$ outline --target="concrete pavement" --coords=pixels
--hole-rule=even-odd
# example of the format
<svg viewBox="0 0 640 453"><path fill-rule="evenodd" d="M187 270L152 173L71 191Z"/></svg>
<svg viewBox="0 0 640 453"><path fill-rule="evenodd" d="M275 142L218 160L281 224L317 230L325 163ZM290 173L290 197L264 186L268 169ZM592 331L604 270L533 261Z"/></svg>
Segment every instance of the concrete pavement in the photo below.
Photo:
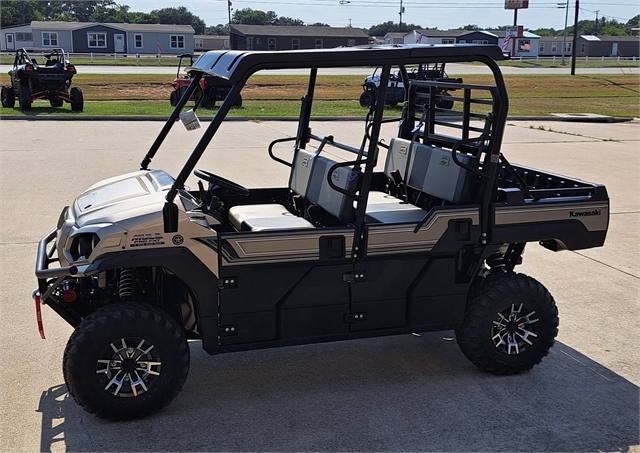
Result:
<svg viewBox="0 0 640 453"><path fill-rule="evenodd" d="M124 423L104 422L83 411L66 393L61 370L62 353L72 328L45 306L43 313L47 341L39 340L30 292L35 288L34 266L37 241L54 227L62 207L93 182L135 169L163 124L157 122L13 121L0 121L0 376L0 451L452 451L640 451L639 414L640 356L637 345L640 332L640 267L638 260L640 123L599 124L544 122L509 122L502 150L511 161L606 184L611 198L611 223L605 247L585 251L553 253L531 243L519 269L544 283L556 299L560 313L560 335L549 356L528 374L498 378L478 371L459 351L451 331L210 356L196 342L191 345L191 372L182 393L166 410L148 419ZM250 187L286 185L289 170L267 158L266 146L270 140L295 134L295 122L225 122L198 166ZM151 165L176 175L200 135L176 126ZM358 146L362 122L317 122L313 132ZM394 136L394 125L389 125L384 135Z"/></svg>

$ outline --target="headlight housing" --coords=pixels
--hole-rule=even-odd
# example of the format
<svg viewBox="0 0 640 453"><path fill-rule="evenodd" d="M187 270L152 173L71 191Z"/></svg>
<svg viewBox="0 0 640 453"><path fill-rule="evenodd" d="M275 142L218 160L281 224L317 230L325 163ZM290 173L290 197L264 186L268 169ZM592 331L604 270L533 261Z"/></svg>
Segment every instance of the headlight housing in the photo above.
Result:
<svg viewBox="0 0 640 453"><path fill-rule="evenodd" d="M101 241L98 235L94 233L81 233L73 238L68 251L74 261L87 260L96 246Z"/></svg>

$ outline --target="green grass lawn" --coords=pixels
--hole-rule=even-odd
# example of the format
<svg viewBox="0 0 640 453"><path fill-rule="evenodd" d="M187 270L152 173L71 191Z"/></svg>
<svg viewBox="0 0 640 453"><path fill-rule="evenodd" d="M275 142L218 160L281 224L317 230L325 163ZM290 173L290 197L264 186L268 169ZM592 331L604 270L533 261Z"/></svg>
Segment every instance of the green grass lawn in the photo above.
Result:
<svg viewBox="0 0 640 453"><path fill-rule="evenodd" d="M506 75L505 80L510 97L509 115L526 116L544 116L556 113L594 113L620 117L640 117L640 88L638 75L614 74L610 75ZM73 86L82 87L85 100L85 108L83 113L71 113L68 103L61 108L52 108L47 101L34 101L31 112L21 112L17 107L13 109L1 108L0 115L27 115L32 116L53 115L160 116L167 117L172 111L168 101L172 89L170 85L174 77L165 75L115 75L79 74L73 78ZM255 75L249 80L242 93L244 101L242 108L232 110L231 115L248 117L297 116L300 108L300 99L306 90L307 77L300 75ZM362 76L319 76L315 95L314 114L321 116L364 116L367 111L359 106L358 99L361 93ZM464 82L475 84L488 84L492 81L489 75L464 76ZM215 109L200 109L199 116L210 116L216 113ZM0 84L6 85L9 77L0 74ZM395 115L394 108L388 107L389 114Z"/></svg>

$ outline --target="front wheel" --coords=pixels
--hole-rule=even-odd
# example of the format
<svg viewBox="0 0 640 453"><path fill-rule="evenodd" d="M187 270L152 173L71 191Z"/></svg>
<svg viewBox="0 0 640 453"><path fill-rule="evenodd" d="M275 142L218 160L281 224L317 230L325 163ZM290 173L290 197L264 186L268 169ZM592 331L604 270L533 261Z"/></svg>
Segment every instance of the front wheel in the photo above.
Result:
<svg viewBox="0 0 640 453"><path fill-rule="evenodd" d="M19 94L19 103L21 111L30 111L32 103L31 92L30 88L27 86L21 86Z"/></svg>
<svg viewBox="0 0 640 453"><path fill-rule="evenodd" d="M189 348L182 328L162 310L143 303L118 303L101 308L83 320L74 331L66 347L63 360L63 371L66 385L74 400L87 411L103 418L122 420L141 418L156 412L171 402L180 391L187 377L189 366Z"/></svg>
<svg viewBox="0 0 640 453"><path fill-rule="evenodd" d="M374 92L370 90L365 90L361 95L359 99L360 106L368 108L372 107L375 101L375 97Z"/></svg>
<svg viewBox="0 0 640 453"><path fill-rule="evenodd" d="M559 321L557 308L554 300L544 286L534 279L525 275L511 273L503 276L489 279L469 301L462 326L456 330L457 341L462 351L468 359L483 370L494 374L503 375L515 374L530 370L546 356L553 345L558 332Z"/></svg>

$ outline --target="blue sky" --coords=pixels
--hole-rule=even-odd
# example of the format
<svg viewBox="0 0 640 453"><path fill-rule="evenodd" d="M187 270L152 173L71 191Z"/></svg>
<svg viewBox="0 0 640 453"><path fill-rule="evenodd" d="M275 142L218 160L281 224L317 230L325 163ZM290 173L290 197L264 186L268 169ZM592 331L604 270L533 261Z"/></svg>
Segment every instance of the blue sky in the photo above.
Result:
<svg viewBox="0 0 640 453"><path fill-rule="evenodd" d="M399 21L400 0L308 0L304 1L288 0L232 0L232 8L238 9L250 8L255 10L274 11L279 15L300 19L307 23L321 22L338 27L351 26L363 28L391 20L395 22ZM504 10L504 0L402 0L405 11L402 18L403 22L414 23L426 27L437 27L441 29L457 28L469 24L476 24L483 28L513 24L514 15L513 10ZM565 9L557 4L565 4L563 0L530 0L528 9L518 10L518 23L526 28L534 29L541 27L564 29ZM580 20L595 20L597 10L599 19L604 16L624 22L640 13L639 0L580 0ZM228 22L227 0L189 0L181 4L205 21L207 25L215 25ZM177 6L175 0L115 0L120 4L128 4L132 11L148 12L154 9ZM572 24L574 15L574 0L570 0L569 24Z"/></svg>

